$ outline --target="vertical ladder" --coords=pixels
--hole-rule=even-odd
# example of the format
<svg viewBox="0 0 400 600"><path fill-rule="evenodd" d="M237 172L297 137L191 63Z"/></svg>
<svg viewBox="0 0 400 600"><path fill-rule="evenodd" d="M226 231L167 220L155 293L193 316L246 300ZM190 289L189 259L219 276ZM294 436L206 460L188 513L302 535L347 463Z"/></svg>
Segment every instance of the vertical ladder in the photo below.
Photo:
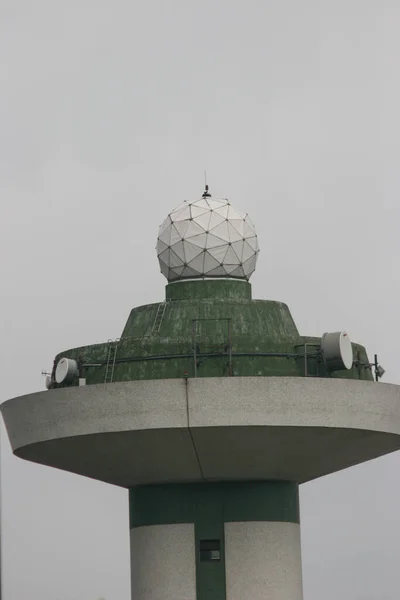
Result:
<svg viewBox="0 0 400 600"><path fill-rule="evenodd" d="M105 375L104 383L109 383L113 381L114 372L119 340L114 341L116 342L109 342L109 345L107 361Z"/></svg>
<svg viewBox="0 0 400 600"><path fill-rule="evenodd" d="M166 300L165 302L163 302L158 305L156 314L150 334L150 335L159 333L163 319L165 314L167 304Z"/></svg>

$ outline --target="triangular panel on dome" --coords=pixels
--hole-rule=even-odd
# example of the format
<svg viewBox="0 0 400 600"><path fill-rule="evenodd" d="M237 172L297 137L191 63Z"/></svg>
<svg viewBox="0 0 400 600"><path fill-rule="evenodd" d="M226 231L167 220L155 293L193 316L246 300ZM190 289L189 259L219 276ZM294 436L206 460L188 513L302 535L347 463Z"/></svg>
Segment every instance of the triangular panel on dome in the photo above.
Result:
<svg viewBox="0 0 400 600"><path fill-rule="evenodd" d="M208 203L206 198L196 201L196 206L202 208L210 209L210 207Z"/></svg>
<svg viewBox="0 0 400 600"><path fill-rule="evenodd" d="M195 245L194 245L189 241L184 240L186 241L183 242L184 246L184 250L186 259L186 263L188 263L195 258L204 251L203 250L203 249Z"/></svg>
<svg viewBox="0 0 400 600"><path fill-rule="evenodd" d="M226 218L218 213L218 211L214 210L210 213L210 218L209 225L208 229L211 230L226 220Z"/></svg>
<svg viewBox="0 0 400 600"><path fill-rule="evenodd" d="M209 252L205 252L204 269L204 273L206 274L210 271L220 266L220 264Z"/></svg>
<svg viewBox="0 0 400 600"><path fill-rule="evenodd" d="M255 235L255 231L253 227L247 222L247 216L246 219L244 222L244 236L245 238L250 237L254 237Z"/></svg>
<svg viewBox="0 0 400 600"><path fill-rule="evenodd" d="M186 205L183 209L171 214L171 220L174 222L186 220L191 218L190 213L190 207Z"/></svg>
<svg viewBox="0 0 400 600"><path fill-rule="evenodd" d="M237 270L238 266L238 264L231 265L227 264L224 264L224 267L227 273L227 274L231 275L232 273L233 272Z"/></svg>
<svg viewBox="0 0 400 600"><path fill-rule="evenodd" d="M253 256L243 263L243 268L246 276L248 277L254 272L257 258L257 255Z"/></svg>
<svg viewBox="0 0 400 600"><path fill-rule="evenodd" d="M207 241L206 245L207 249L220 246L222 245L224 246L228 244L228 241L227 241L215 236L211 233L210 232L207 236Z"/></svg>
<svg viewBox="0 0 400 600"><path fill-rule="evenodd" d="M186 266L183 271L181 277L188 277L186 278L193 277L198 277L199 273L193 269L187 266Z"/></svg>
<svg viewBox="0 0 400 600"><path fill-rule="evenodd" d="M233 219L231 220L230 221L230 225L234 227L238 232L240 234L241 238L244 238L244 219Z"/></svg>
<svg viewBox="0 0 400 600"><path fill-rule="evenodd" d="M167 249L168 249L168 246L163 242L159 239L157 241L156 251L157 249L157 255L159 255Z"/></svg>
<svg viewBox="0 0 400 600"><path fill-rule="evenodd" d="M201 215L195 218L195 222L199 225L206 231L208 231L209 227L210 218L212 214L213 213L209 210L208 210Z"/></svg>
<svg viewBox="0 0 400 600"><path fill-rule="evenodd" d="M234 265L234 264L238 265L241 262L231 246L229 246L224 260L224 264Z"/></svg>
<svg viewBox="0 0 400 600"><path fill-rule="evenodd" d="M239 263L243 262L242 261L242 257L244 241L242 238L240 241L233 242L231 246L235 252L239 260Z"/></svg>
<svg viewBox="0 0 400 600"><path fill-rule="evenodd" d="M175 228L179 233L182 239L185 235L190 222L191 221L177 221L179 222L174 222L174 226Z"/></svg>
<svg viewBox="0 0 400 600"><path fill-rule="evenodd" d="M181 277L182 274L185 267L183 265L180 267L174 268L170 270L177 278Z"/></svg>
<svg viewBox="0 0 400 600"><path fill-rule="evenodd" d="M170 216L168 216L160 226L159 229L158 236L160 236L167 228L171 223L172 222Z"/></svg>
<svg viewBox="0 0 400 600"><path fill-rule="evenodd" d="M252 236L254 237L248 237L246 238L246 242L251 246L256 253L258 250L259 249L257 236Z"/></svg>
<svg viewBox="0 0 400 600"><path fill-rule="evenodd" d="M207 207L208 208L203 207L199 207L196 205L191 205L190 209L191 213L191 217L197 220L198 217L206 213L209 213L210 211L211 210Z"/></svg>
<svg viewBox="0 0 400 600"><path fill-rule="evenodd" d="M169 278L169 271L170 271L168 266L162 261L160 261L160 266L161 272L168 280Z"/></svg>
<svg viewBox="0 0 400 600"><path fill-rule="evenodd" d="M223 263L228 249L230 247L226 244L224 244L224 245L211 248L206 249L212 257L219 263Z"/></svg>
<svg viewBox="0 0 400 600"><path fill-rule="evenodd" d="M248 240L244 241L243 247L242 262L244 262L248 260L250 258L255 255L255 251L254 250L247 242L247 241Z"/></svg>
<svg viewBox="0 0 400 600"><path fill-rule="evenodd" d="M207 273L207 277L226 277L227 275L227 273L224 267L222 266L220 266L212 270Z"/></svg>
<svg viewBox="0 0 400 600"><path fill-rule="evenodd" d="M228 214L229 204L225 204L227 205L223 205L220 207L215 209L215 212L226 219Z"/></svg>
<svg viewBox="0 0 400 600"><path fill-rule="evenodd" d="M159 256L160 263L161 262L163 262L169 269L170 263L170 255L169 248L168 248L162 252Z"/></svg>
<svg viewBox="0 0 400 600"><path fill-rule="evenodd" d="M235 270L231 271L230 276L232 277L245 278L246 276L244 270L242 266L238 266Z"/></svg>
<svg viewBox="0 0 400 600"><path fill-rule="evenodd" d="M181 203L176 207L172 210L169 216L171 217L172 215L177 216L179 216L180 211L181 212L188 207L188 202L186 201L184 201Z"/></svg>
<svg viewBox="0 0 400 600"><path fill-rule="evenodd" d="M219 225L211 230L210 233L211 233L215 236L227 242L229 242L229 236L228 223L229 222L225 221Z"/></svg>
<svg viewBox="0 0 400 600"><path fill-rule="evenodd" d="M204 263L205 253L203 250L203 252L191 261L188 263L188 267L198 272L198 274L202 274L204 271Z"/></svg>
<svg viewBox="0 0 400 600"><path fill-rule="evenodd" d="M228 215L228 219L233 220L240 219L244 219L245 215L244 213L241 213L232 207L232 205L229 205Z"/></svg>
<svg viewBox="0 0 400 600"><path fill-rule="evenodd" d="M207 200L209 205L212 210L215 210L227 205L228 203L229 202L225 199L216 199L208 198L208 200Z"/></svg>
<svg viewBox="0 0 400 600"><path fill-rule="evenodd" d="M170 244L171 246L177 242L183 239L181 235L174 224L172 225L171 226L171 233Z"/></svg>
<svg viewBox="0 0 400 600"><path fill-rule="evenodd" d="M160 234L159 235L158 239L168 246L170 245L172 223L170 223L168 227Z"/></svg>
<svg viewBox="0 0 400 600"><path fill-rule="evenodd" d="M169 264L170 268L178 267L182 266L183 261L182 260L174 251L170 249L169 251L170 253Z"/></svg>
<svg viewBox="0 0 400 600"><path fill-rule="evenodd" d="M205 249L207 245L207 235L206 233L202 233L202 234L194 236L190 238L190 243L195 245L199 247L200 248Z"/></svg>
<svg viewBox="0 0 400 600"><path fill-rule="evenodd" d="M185 235L185 239L201 234L205 232L205 230L197 224L195 220L190 220L189 225Z"/></svg>
<svg viewBox="0 0 400 600"><path fill-rule="evenodd" d="M233 242L238 241L243 239L243 237L232 224L231 221L227 221L228 225L229 237L230 242Z"/></svg>
<svg viewBox="0 0 400 600"><path fill-rule="evenodd" d="M183 263L187 262L186 259L184 249L184 245L182 240L179 241L171 246L171 250L181 259Z"/></svg>
<svg viewBox="0 0 400 600"><path fill-rule="evenodd" d="M168 274L167 278L169 282L175 281L180 279L180 276L175 273L174 272L174 271L170 269L168 272Z"/></svg>

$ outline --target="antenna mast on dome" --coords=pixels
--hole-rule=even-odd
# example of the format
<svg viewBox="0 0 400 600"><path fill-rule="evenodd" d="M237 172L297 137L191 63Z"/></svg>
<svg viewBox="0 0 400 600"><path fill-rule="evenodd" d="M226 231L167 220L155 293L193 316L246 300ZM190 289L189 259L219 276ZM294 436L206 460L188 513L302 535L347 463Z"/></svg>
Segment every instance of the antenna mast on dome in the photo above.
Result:
<svg viewBox="0 0 400 600"><path fill-rule="evenodd" d="M211 194L209 192L209 186L207 184L207 174L205 169L204 173L205 181L205 190L202 195L203 198L210 197L211 197Z"/></svg>

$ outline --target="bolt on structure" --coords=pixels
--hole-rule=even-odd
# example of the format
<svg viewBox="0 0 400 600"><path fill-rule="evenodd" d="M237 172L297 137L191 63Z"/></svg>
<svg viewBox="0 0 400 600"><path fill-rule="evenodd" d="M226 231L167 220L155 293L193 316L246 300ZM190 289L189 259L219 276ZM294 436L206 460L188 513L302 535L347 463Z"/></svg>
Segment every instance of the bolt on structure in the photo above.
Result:
<svg viewBox="0 0 400 600"><path fill-rule="evenodd" d="M256 232L247 215L234 210L226 199L213 199L207 189L199 200L185 203L169 215L159 230L157 249L161 270L168 280L165 300L133 309L120 338L99 344L69 349L58 354L47 382L48 390L8 400L1 408L14 454L24 459L73 472L129 489L131 548L132 596L133 600L302 600L299 503L299 484L400 449L400 387L375 383L365 348L350 342L345 332L331 332L319 338L300 335L287 306L280 302L252 299L250 279L259 253Z"/></svg>

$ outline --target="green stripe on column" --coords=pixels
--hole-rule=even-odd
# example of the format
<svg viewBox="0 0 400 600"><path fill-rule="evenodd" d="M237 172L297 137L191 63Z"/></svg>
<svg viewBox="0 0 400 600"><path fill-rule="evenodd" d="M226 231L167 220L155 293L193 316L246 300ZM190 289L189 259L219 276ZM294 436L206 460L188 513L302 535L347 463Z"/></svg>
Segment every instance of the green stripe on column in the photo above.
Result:
<svg viewBox="0 0 400 600"><path fill-rule="evenodd" d="M299 523L298 485L291 482L266 481L258 482L227 482L192 484L172 484L136 487L130 490L130 528L163 524L194 523L195 528L196 566L196 578L197 600L226 600L225 550L224 523L229 522L258 521L278 521ZM220 560L204 562L200 560L200 540L220 541Z"/></svg>
<svg viewBox="0 0 400 600"><path fill-rule="evenodd" d="M298 484L290 482L270 481L255 481L251 482L228 482L189 484L171 484L148 486L138 486L130 490L130 528L148 525L182 523L194 523L196 519L196 507L206 493L207 501L220 507L220 517L223 522L258 521L278 521L299 523Z"/></svg>
<svg viewBox="0 0 400 600"><path fill-rule="evenodd" d="M194 496L190 486L175 484L171 485L140 486L130 489L129 493L130 517L130 528L142 526L161 524L194 523L195 518L194 503Z"/></svg>
<svg viewBox="0 0 400 600"><path fill-rule="evenodd" d="M197 600L226 600L226 593L225 555L224 530L224 516L223 512L225 491L224 486L216 484L200 484L194 493L195 499L195 536L196 558L196 582ZM201 562L200 558L200 540L219 540L220 544L220 561Z"/></svg>

